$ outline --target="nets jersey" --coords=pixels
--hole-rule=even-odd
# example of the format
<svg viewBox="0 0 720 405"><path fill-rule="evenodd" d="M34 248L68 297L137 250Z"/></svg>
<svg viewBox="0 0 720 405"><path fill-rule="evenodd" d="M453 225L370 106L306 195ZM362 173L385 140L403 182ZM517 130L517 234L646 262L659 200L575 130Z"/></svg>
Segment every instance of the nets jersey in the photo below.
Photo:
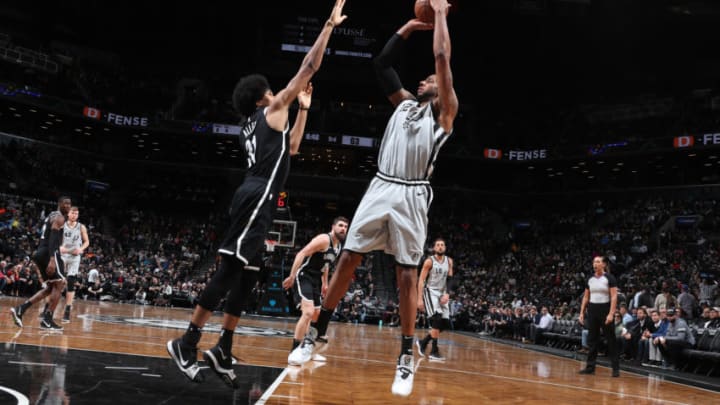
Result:
<svg viewBox="0 0 720 405"><path fill-rule="evenodd" d="M41 248L48 248L50 233L52 230L52 224L55 219L59 215L63 214L59 211L53 211L46 217L42 227L41 232L40 241L38 247Z"/></svg>
<svg viewBox="0 0 720 405"><path fill-rule="evenodd" d="M449 260L447 256L443 256L442 260L439 262L434 254L431 258L432 262L432 267L429 271L425 284L425 287L430 289L444 292L446 289L448 273L449 273Z"/></svg>
<svg viewBox="0 0 720 405"><path fill-rule="evenodd" d="M65 222L63 229L63 239L62 246L67 250L71 251L76 248L80 248L82 246L81 223L77 222L74 227L71 227L68 222ZM79 256L74 255L66 253L62 255L63 260L70 260L79 258Z"/></svg>
<svg viewBox="0 0 720 405"><path fill-rule="evenodd" d="M414 100L405 100L398 105L388 123L386 127L378 157L378 171L384 175L406 180L429 180L432 174L434 164L440 149L451 133L445 133L443 128L437 124L433 116L432 103L421 104Z"/></svg>
<svg viewBox="0 0 720 405"><path fill-rule="evenodd" d="M338 258L343 245L339 243L335 246L333 246L331 234L326 234L330 240L330 242L327 250L323 251L317 252L310 256L305 258L299 270L307 276L314 277L318 277L321 275L326 264L329 266L333 266Z"/></svg>
<svg viewBox="0 0 720 405"><path fill-rule="evenodd" d="M277 190L283 186L288 176L290 163L289 142L289 123L286 123L285 129L281 132L274 130L268 125L265 115L267 108L256 110L244 125L242 132L242 139L246 156L247 166L246 176L258 177L266 179L273 184L272 190Z"/></svg>

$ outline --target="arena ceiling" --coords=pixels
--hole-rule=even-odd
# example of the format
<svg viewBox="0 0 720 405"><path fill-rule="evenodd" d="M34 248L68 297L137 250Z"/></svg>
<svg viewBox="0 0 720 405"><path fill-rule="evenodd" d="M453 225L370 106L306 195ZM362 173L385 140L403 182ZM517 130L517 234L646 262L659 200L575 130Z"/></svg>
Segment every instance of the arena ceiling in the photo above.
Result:
<svg viewBox="0 0 720 405"><path fill-rule="evenodd" d="M715 33L720 17L720 2L705 0L455 0L450 22L453 40L453 60L457 84L463 99L489 99L488 104L519 102L518 98L580 100L619 97L626 93L675 91L679 88L707 88L715 85L720 71L717 53L720 37ZM309 15L325 18L332 2L282 2L282 8L271 2L209 2L189 7L167 2L88 2L73 0L39 5L34 2L0 5L0 14L5 26L31 26L36 35L79 44L120 55L124 63L146 69L185 70L189 76L237 76L239 72L264 68L262 54L278 44L269 42L279 25L293 15ZM392 1L349 1L346 6L348 27L370 28L378 41L376 51L401 22L411 16L412 0ZM412 45L422 62L408 67L408 74L413 80L422 76L431 66L428 37ZM375 78L360 74L351 81L362 85L346 89L352 94Z"/></svg>

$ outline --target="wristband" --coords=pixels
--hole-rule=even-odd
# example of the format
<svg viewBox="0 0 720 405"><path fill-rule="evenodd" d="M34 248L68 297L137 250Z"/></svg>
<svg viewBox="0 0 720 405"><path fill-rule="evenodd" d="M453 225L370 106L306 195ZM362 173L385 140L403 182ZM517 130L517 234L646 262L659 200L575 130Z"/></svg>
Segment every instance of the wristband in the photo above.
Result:
<svg viewBox="0 0 720 405"><path fill-rule="evenodd" d="M299 106L299 110L304 111L308 111L310 108L309 107L305 107Z"/></svg>

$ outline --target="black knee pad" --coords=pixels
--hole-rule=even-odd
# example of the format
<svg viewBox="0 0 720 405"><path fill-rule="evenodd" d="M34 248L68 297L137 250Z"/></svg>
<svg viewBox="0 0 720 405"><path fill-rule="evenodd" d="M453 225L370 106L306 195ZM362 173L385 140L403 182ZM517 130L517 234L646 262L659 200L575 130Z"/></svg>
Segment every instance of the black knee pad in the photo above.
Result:
<svg viewBox="0 0 720 405"><path fill-rule="evenodd" d="M66 289L67 287L67 292L75 292L76 288L75 284L77 281L77 276L68 276L67 279L67 284Z"/></svg>

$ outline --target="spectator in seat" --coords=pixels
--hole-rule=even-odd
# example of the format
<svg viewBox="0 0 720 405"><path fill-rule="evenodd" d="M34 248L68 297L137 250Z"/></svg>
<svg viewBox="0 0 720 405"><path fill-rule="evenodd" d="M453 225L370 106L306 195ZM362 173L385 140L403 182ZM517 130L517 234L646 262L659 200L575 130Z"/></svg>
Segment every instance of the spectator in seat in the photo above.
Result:
<svg viewBox="0 0 720 405"><path fill-rule="evenodd" d="M671 307L666 311L667 323L667 329L665 335L657 338L658 346L666 362L666 367L673 367L677 370L681 370L684 366L685 360L682 355L682 351L687 348L691 348L695 346L695 338L687 323L683 318L679 317L675 308Z"/></svg>
<svg viewBox="0 0 720 405"><path fill-rule="evenodd" d="M100 297L104 290L102 287L100 279L96 279L96 281L89 287L87 291L88 293L88 299L95 300L100 300Z"/></svg>
<svg viewBox="0 0 720 405"><path fill-rule="evenodd" d="M642 308L640 307L652 308L654 304L654 299L647 285L643 285L635 294L630 302L629 306L632 310L632 308Z"/></svg>
<svg viewBox="0 0 720 405"><path fill-rule="evenodd" d="M659 349L660 342L660 338L664 336L667 330L668 322L666 318L667 309L662 309L658 311L659 315L659 324L655 323L656 329L650 336L650 340L648 346L648 363L641 363L646 366L646 365L657 367L661 366L663 363L663 359L662 354Z"/></svg>
<svg viewBox="0 0 720 405"><path fill-rule="evenodd" d="M682 318L686 320L690 324L695 317L698 309L698 304L697 300L693 294L689 291L689 287L686 283L681 286L681 293L677 299L679 308L682 309Z"/></svg>
<svg viewBox="0 0 720 405"><path fill-rule="evenodd" d="M543 341L542 335L545 331L549 330L552 326L553 321L553 317L550 315L547 307L543 306L541 310L541 316L539 322L531 325L531 331L530 338L532 342L538 344Z"/></svg>
<svg viewBox="0 0 720 405"><path fill-rule="evenodd" d="M654 304L654 308L659 309L666 309L670 307L677 307L677 300L671 293L670 287L666 281L663 281L662 289L660 293L656 296Z"/></svg>
<svg viewBox="0 0 720 405"><path fill-rule="evenodd" d="M720 328L720 307L713 307L709 309L709 315L708 320L704 323L704 328Z"/></svg>
<svg viewBox="0 0 720 405"><path fill-rule="evenodd" d="M717 294L718 290L718 283L714 280L707 276L702 278L702 282L700 283L699 304L705 303L711 307L714 303L714 299Z"/></svg>
<svg viewBox="0 0 720 405"><path fill-rule="evenodd" d="M645 308L637 308L637 318L629 323L625 324L625 330L622 336L623 340L623 344L621 354L625 360L638 360L638 349L643 331L649 328L651 324L651 318L649 317Z"/></svg>

